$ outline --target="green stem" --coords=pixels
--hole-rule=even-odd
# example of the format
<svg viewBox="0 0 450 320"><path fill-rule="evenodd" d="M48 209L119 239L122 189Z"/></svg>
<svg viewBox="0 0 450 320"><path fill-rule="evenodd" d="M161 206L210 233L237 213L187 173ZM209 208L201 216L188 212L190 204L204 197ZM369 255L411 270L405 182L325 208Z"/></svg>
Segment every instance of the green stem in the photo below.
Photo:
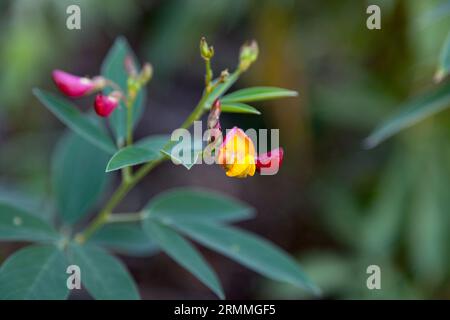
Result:
<svg viewBox="0 0 450 320"><path fill-rule="evenodd" d="M131 167L126 167L121 169L122 176L122 180L125 181L129 181L131 178L132 174Z"/></svg>
<svg viewBox="0 0 450 320"><path fill-rule="evenodd" d="M140 221L144 219L144 212L135 212L131 213L117 213L111 214L106 222L107 223L114 223L133 222Z"/></svg>
<svg viewBox="0 0 450 320"><path fill-rule="evenodd" d="M133 118L133 112L132 114L134 99L128 99L132 101L128 101L126 105L127 111L127 134L126 143L128 146L132 145L133 141L132 140Z"/></svg>
<svg viewBox="0 0 450 320"><path fill-rule="evenodd" d="M126 144L127 146L131 146L133 142L133 105L135 100L135 96L131 97L128 93L128 97L125 102L126 107L127 111L127 125ZM126 167L121 170L122 172L122 179L126 182L127 182L131 179L132 173L131 167Z"/></svg>
<svg viewBox="0 0 450 320"><path fill-rule="evenodd" d="M211 83L213 76L213 74L210 61L208 58L207 60L205 60L206 71L205 80L205 87L208 93L209 92L211 91Z"/></svg>
<svg viewBox="0 0 450 320"><path fill-rule="evenodd" d="M145 165L133 176L127 181L123 180L120 186L118 187L104 207L101 211L92 221L86 228L83 232L76 236L76 240L81 243L83 243L90 237L104 224L108 221L112 211L128 193L143 177L155 167L161 163L165 158L162 158L155 161L150 162Z"/></svg>
<svg viewBox="0 0 450 320"><path fill-rule="evenodd" d="M106 79L106 85L111 87L112 89L123 93L122 89L118 84L113 81L109 79Z"/></svg>
<svg viewBox="0 0 450 320"><path fill-rule="evenodd" d="M100 212L85 229L75 237L76 241L83 243L98 230L101 226L109 221L113 210L135 185L140 181L152 170L162 162L168 159L168 157L162 157L154 161L144 164L134 175L131 175L129 179L124 179L119 187L118 187L104 207ZM187 129L197 120L202 116L205 111L205 105L210 104L230 87L237 79L242 72L242 70L238 69L228 77L225 83L223 83L221 87L217 87L210 92L206 91L197 105L191 113L182 124L180 128ZM170 141L162 148L164 149L168 148L173 143Z"/></svg>

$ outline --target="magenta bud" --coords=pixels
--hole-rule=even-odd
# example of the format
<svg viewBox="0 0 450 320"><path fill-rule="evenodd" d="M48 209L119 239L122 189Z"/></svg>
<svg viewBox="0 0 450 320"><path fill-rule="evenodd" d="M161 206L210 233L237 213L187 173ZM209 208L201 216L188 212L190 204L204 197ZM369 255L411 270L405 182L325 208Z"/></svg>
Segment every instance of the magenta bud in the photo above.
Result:
<svg viewBox="0 0 450 320"><path fill-rule="evenodd" d="M281 166L283 159L284 152L282 148L280 148L282 147L275 149L263 154L259 155L256 160L256 169L258 172L262 169L276 168L278 170Z"/></svg>
<svg viewBox="0 0 450 320"><path fill-rule="evenodd" d="M214 125L213 129L216 129L220 131L222 130L220 122L218 122Z"/></svg>
<svg viewBox="0 0 450 320"><path fill-rule="evenodd" d="M92 81L91 79L84 77L79 77L60 70L54 70L52 73L53 80L61 92L70 97L80 97L85 95L93 91L97 86L96 81Z"/></svg>
<svg viewBox="0 0 450 320"><path fill-rule="evenodd" d="M94 107L97 114L102 117L108 117L114 110L118 105L119 103L120 97L117 93L116 91L106 96L100 93L95 98Z"/></svg>

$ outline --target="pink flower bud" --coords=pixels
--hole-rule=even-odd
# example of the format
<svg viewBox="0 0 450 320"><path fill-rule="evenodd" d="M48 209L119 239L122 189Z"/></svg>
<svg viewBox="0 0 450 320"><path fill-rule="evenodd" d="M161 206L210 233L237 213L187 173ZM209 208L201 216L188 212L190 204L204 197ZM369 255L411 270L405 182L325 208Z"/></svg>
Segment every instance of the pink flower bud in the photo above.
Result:
<svg viewBox="0 0 450 320"><path fill-rule="evenodd" d="M106 96L102 94L98 94L95 98L94 107L97 114L102 117L107 117L112 113L119 103L120 98L120 94L116 91L115 91L110 94L111 95Z"/></svg>
<svg viewBox="0 0 450 320"><path fill-rule="evenodd" d="M70 97L80 97L85 95L91 92L97 88L99 78L94 81L88 78L84 77L79 77L65 72L60 70L54 70L52 74L53 79L58 88L66 95Z"/></svg>
<svg viewBox="0 0 450 320"><path fill-rule="evenodd" d="M220 128L220 121L221 107L221 103L219 99L216 99L213 103L211 107L209 115L208 114L207 125L208 129L216 128Z"/></svg>
<svg viewBox="0 0 450 320"><path fill-rule="evenodd" d="M277 172L279 167L280 168L282 163L284 152L282 148L281 147L276 149L275 149L266 153L259 155L256 160L256 169L259 173L262 169L269 169L274 168Z"/></svg>
<svg viewBox="0 0 450 320"><path fill-rule="evenodd" d="M125 58L124 63L125 69L128 75L132 77L136 77L137 73L137 69L132 56L128 55Z"/></svg>

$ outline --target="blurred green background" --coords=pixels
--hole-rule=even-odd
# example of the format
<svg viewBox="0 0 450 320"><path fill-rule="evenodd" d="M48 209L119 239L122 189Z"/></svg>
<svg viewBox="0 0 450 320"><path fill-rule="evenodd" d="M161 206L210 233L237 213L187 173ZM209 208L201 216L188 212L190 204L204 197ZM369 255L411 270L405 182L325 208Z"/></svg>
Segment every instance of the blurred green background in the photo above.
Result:
<svg viewBox="0 0 450 320"><path fill-rule="evenodd" d="M196 166L190 171L167 164L157 169L129 195L121 206L123 210L137 210L153 195L175 186L194 185L219 190L248 202L257 209L258 218L241 225L270 239L297 257L311 277L322 287L327 298L450 298L450 114L448 110L426 120L372 150L363 150L362 141L377 125L394 112L403 101L430 88L441 48L450 28L450 1L395 0L386 1L202 0L115 1L17 0L0 2L0 197L26 197L30 203L46 206L50 188L49 175L51 154L64 126L32 97L31 88L37 86L56 91L50 79L51 70L57 68L81 75L96 76L105 53L118 35L126 36L141 61L150 61L156 71L148 89L147 109L137 131L138 138L151 133L170 133L189 113L201 95L204 67L197 50L200 36L206 36L217 52L212 64L216 72L236 65L239 47L245 40L256 39L260 47L260 58L235 86L272 85L298 90L300 99L288 99L257 105L264 114L260 117L233 114L224 116L223 127L280 128L280 144L285 148L284 166L276 176L257 176L243 180L228 179L220 168L213 166ZM197 280L163 254L148 258L125 258L144 299L186 298L190 299L215 298ZM203 251L218 273L229 299L285 298L292 299L308 297L301 290L271 282L212 252ZM366 9L369 4L379 4L382 14L382 30L368 30ZM81 30L66 30L66 7L77 3L81 9ZM380 266L382 290L367 290L366 267L373 264ZM0 244L0 262L21 244ZM81 99L79 105L89 111L91 99Z"/></svg>

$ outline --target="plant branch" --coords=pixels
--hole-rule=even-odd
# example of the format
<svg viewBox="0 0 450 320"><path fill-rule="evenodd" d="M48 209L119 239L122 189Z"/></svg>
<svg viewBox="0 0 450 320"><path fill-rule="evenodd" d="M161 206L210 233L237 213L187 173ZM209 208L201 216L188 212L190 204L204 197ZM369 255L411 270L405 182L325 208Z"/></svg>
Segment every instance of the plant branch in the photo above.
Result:
<svg viewBox="0 0 450 320"><path fill-rule="evenodd" d="M116 83L113 81L109 79L106 79L106 85L110 86L112 89L120 92L123 93L123 91L121 87Z"/></svg>
<svg viewBox="0 0 450 320"><path fill-rule="evenodd" d="M211 90L211 83L213 76L212 68L211 67L211 63L209 59L205 60L206 71L205 78L205 87L207 92L210 92Z"/></svg>
<svg viewBox="0 0 450 320"><path fill-rule="evenodd" d="M128 98L126 102L127 116L127 132L126 143L128 146L132 145L133 141L132 133L133 129L133 105L136 97L128 96Z"/></svg>
<svg viewBox="0 0 450 320"><path fill-rule="evenodd" d="M112 211L128 193L131 189L149 173L153 169L168 158L166 157L162 157L158 159L147 163L143 166L133 175L128 179L124 179L120 185L113 194L102 210L100 212L85 229L85 230L76 236L76 241L83 243L97 231L101 226L109 221ZM195 108L181 126L181 128L187 129L197 120L202 116L205 109L204 105L208 100L209 94L204 94ZM168 148L171 144L170 140L163 148L164 149Z"/></svg>
<svg viewBox="0 0 450 320"><path fill-rule="evenodd" d="M144 212L134 212L132 213L115 213L110 215L105 223L114 223L133 222L140 221L144 219Z"/></svg>

